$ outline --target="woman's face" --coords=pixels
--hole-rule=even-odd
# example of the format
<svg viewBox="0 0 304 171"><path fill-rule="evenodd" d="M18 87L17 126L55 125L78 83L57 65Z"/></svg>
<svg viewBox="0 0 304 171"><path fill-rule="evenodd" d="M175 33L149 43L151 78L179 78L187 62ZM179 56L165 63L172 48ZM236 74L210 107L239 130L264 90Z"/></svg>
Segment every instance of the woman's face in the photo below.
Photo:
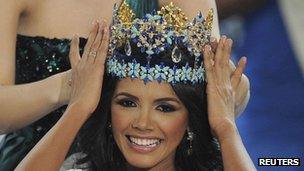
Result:
<svg viewBox="0 0 304 171"><path fill-rule="evenodd" d="M139 168L158 168L163 170L165 168L173 167L176 148L181 141L186 130L188 119L188 113L186 108L178 98L169 84L165 83L151 82L144 84L142 80L126 78L118 82L118 83L112 99L111 109L112 119L112 129L114 138L120 150L130 165Z"/></svg>

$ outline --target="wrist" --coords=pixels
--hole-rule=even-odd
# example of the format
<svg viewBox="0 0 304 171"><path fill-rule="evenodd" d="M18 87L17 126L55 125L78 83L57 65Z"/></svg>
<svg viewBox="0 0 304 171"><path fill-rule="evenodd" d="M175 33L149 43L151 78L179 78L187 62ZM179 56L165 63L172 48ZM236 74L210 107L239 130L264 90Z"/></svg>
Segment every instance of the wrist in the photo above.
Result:
<svg viewBox="0 0 304 171"><path fill-rule="evenodd" d="M59 92L58 92L60 88L60 79L58 75L54 75L54 76L49 77L45 79L46 89L44 92L46 93L46 96L48 100L50 103L51 104L57 108L63 105L59 104L59 100L58 95L59 97Z"/></svg>
<svg viewBox="0 0 304 171"><path fill-rule="evenodd" d="M74 112L71 112L77 115L79 115L79 118L87 120L91 115L93 113L88 112L88 110L87 110L83 107L82 106L82 105L76 102L72 102L74 103L69 103L67 107L67 110L72 111Z"/></svg>
<svg viewBox="0 0 304 171"><path fill-rule="evenodd" d="M46 79L47 84L46 88L47 86L48 92L47 90L48 95L47 95L52 104L56 106L57 108L67 104L68 103L68 99L66 94L64 94L63 90L63 86L67 86L65 85L64 84L65 75L64 73L60 73L55 75L54 75Z"/></svg>
<svg viewBox="0 0 304 171"><path fill-rule="evenodd" d="M239 133L238 132L238 131L235 121L232 121L228 119L227 119L223 121L222 122L212 129L212 131L215 136L219 141L220 142L222 142L234 135Z"/></svg>

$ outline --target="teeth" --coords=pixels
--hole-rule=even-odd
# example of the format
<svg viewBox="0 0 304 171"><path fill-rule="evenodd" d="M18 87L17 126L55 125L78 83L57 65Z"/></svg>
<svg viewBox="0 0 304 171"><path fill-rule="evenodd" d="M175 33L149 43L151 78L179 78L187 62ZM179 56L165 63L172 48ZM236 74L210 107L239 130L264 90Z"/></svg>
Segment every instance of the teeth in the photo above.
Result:
<svg viewBox="0 0 304 171"><path fill-rule="evenodd" d="M131 142L137 145L145 146L150 147L154 147L160 143L160 139L146 139L140 138L130 137Z"/></svg>

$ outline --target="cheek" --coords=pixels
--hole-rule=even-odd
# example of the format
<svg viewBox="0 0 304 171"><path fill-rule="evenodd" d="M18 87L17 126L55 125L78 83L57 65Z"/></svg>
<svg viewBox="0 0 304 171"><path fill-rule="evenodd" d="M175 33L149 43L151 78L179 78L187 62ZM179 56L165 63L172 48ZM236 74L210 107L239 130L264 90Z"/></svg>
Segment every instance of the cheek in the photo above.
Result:
<svg viewBox="0 0 304 171"><path fill-rule="evenodd" d="M173 144L177 144L176 147L181 140L185 132L187 125L188 115L185 111L184 113L172 116L165 116L168 118L164 118L158 121L159 125L161 129L165 135L168 143Z"/></svg>
<svg viewBox="0 0 304 171"><path fill-rule="evenodd" d="M121 110L123 109L116 105L112 105L111 110L111 119L112 129L114 136L118 134L119 132L123 132L124 130L128 128L132 120L132 116L128 110Z"/></svg>

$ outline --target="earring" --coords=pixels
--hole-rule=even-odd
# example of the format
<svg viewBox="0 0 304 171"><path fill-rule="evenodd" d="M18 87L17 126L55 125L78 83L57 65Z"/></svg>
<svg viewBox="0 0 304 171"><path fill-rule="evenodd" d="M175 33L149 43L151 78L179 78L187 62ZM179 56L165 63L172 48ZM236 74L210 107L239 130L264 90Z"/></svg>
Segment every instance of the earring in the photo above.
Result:
<svg viewBox="0 0 304 171"><path fill-rule="evenodd" d="M190 132L188 128L187 130L187 135L188 133L187 139L189 142L189 147L187 151L188 156L190 156L192 154L193 150L192 149L192 145L194 138L194 134L191 130Z"/></svg>
<svg viewBox="0 0 304 171"><path fill-rule="evenodd" d="M112 129L112 126L110 121L108 121L107 124L107 129L110 130Z"/></svg>

